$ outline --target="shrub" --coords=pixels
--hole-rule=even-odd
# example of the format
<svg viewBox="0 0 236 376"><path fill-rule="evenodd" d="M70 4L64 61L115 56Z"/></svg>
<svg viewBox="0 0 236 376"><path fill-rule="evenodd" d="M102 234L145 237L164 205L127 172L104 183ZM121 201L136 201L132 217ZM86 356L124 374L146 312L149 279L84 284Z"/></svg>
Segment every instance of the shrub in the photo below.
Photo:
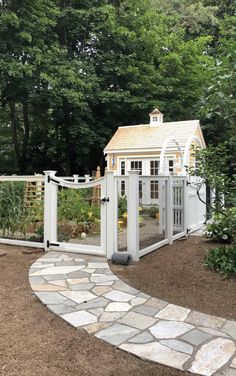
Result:
<svg viewBox="0 0 236 376"><path fill-rule="evenodd" d="M127 200L126 196L120 196L118 200L118 216L119 218L123 217L124 214L127 214Z"/></svg>
<svg viewBox="0 0 236 376"><path fill-rule="evenodd" d="M230 243L235 243L236 241L236 207L234 207L229 209L225 209L223 213L215 213L213 216L211 223L207 224L206 229L205 235L215 241L225 242Z"/></svg>
<svg viewBox="0 0 236 376"><path fill-rule="evenodd" d="M228 277L232 275L236 276L236 245L223 245L217 248L216 248L209 251L204 260L204 265L208 267L213 270L217 271L221 273L226 277Z"/></svg>
<svg viewBox="0 0 236 376"><path fill-rule="evenodd" d="M156 218L156 216L159 212L159 207L157 206L151 206L148 210L149 216L152 218Z"/></svg>

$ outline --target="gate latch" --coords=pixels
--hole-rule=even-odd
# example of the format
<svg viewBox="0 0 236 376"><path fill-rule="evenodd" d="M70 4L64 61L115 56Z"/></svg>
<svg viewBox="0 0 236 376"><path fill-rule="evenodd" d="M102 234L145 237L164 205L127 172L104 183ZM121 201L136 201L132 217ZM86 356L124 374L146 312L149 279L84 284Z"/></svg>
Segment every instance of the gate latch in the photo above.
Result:
<svg viewBox="0 0 236 376"><path fill-rule="evenodd" d="M109 202L109 197L104 197L101 199L101 203L104 204L105 202Z"/></svg>

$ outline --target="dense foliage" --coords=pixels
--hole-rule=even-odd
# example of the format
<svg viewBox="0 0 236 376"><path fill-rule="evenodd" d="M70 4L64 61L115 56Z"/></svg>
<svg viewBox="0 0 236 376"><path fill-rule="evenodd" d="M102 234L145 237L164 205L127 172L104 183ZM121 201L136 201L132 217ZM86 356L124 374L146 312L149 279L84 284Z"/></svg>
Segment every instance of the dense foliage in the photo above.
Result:
<svg viewBox="0 0 236 376"><path fill-rule="evenodd" d="M234 276L236 275L236 245L233 245L229 246L221 246L217 248L210 250L206 257L205 258L204 262L205 266L209 267L210 269L215 270L223 274L225 277Z"/></svg>
<svg viewBox="0 0 236 376"><path fill-rule="evenodd" d="M46 169L54 169L64 174L89 172L103 162L102 149L118 126L149 121L147 115L156 105L166 114L165 120L191 119L201 116L203 121L208 142L216 143L235 134L235 21L233 1L153 0L87 0L83 1L73 0L1 0L0 5L0 157L2 173L26 173L41 172Z"/></svg>

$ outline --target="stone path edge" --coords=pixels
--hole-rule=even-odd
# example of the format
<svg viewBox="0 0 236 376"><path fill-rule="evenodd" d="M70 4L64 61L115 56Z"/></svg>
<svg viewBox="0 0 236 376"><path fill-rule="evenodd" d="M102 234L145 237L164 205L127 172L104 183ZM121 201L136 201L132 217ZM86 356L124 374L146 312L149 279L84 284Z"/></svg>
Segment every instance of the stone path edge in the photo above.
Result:
<svg viewBox="0 0 236 376"><path fill-rule="evenodd" d="M139 357L179 369L206 376L236 376L236 321L228 320L220 317L209 315L172 304L150 296L128 285L112 273L106 260L101 257L51 251L45 254L32 264L29 271L29 281L32 289L37 298L52 312L76 328L82 328L96 337Z"/></svg>

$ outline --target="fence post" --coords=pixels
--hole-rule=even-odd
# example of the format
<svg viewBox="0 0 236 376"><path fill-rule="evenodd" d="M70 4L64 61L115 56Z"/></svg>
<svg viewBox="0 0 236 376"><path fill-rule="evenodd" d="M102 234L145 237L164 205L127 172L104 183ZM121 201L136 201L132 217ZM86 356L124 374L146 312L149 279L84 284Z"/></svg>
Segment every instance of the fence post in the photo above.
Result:
<svg viewBox="0 0 236 376"><path fill-rule="evenodd" d="M128 220L127 231L127 245L128 252L132 257L133 261L139 261L139 171L129 171L128 184L127 207Z"/></svg>
<svg viewBox="0 0 236 376"><path fill-rule="evenodd" d="M57 171L44 171L45 176L44 205L44 249L48 251L50 247L50 243L57 241L57 189L57 185L52 183L49 179L54 177Z"/></svg>
<svg viewBox="0 0 236 376"><path fill-rule="evenodd" d="M75 174L73 176L74 179L74 183L78 183L79 181L78 177L79 179L79 175Z"/></svg>
<svg viewBox="0 0 236 376"><path fill-rule="evenodd" d="M184 208L183 212L184 216L184 222L183 220L185 236L188 234L188 225L189 221L188 212L189 204L188 206L189 196L189 185L187 184L188 180L188 176L185 176L183 180L183 193L184 201L183 199Z"/></svg>
<svg viewBox="0 0 236 376"><path fill-rule="evenodd" d="M117 233L117 217L116 213L117 211L115 210L117 206L117 194L115 185L114 172L112 171L107 171L105 176L106 182L106 195L109 199L109 203L108 201L107 204L103 204L103 205L107 205L106 210L107 208L106 227L106 247L107 259L111 259L113 254L115 251L117 247L115 243L116 240L117 242L117 236L114 235Z"/></svg>
<svg viewBox="0 0 236 376"><path fill-rule="evenodd" d="M168 175L167 186L167 203L166 201L167 207L166 213L167 217L167 235L169 242L169 244L173 244L173 179L171 174L169 177Z"/></svg>
<svg viewBox="0 0 236 376"><path fill-rule="evenodd" d="M89 174L85 174L84 176L85 178L85 182L90 182L90 175Z"/></svg>

